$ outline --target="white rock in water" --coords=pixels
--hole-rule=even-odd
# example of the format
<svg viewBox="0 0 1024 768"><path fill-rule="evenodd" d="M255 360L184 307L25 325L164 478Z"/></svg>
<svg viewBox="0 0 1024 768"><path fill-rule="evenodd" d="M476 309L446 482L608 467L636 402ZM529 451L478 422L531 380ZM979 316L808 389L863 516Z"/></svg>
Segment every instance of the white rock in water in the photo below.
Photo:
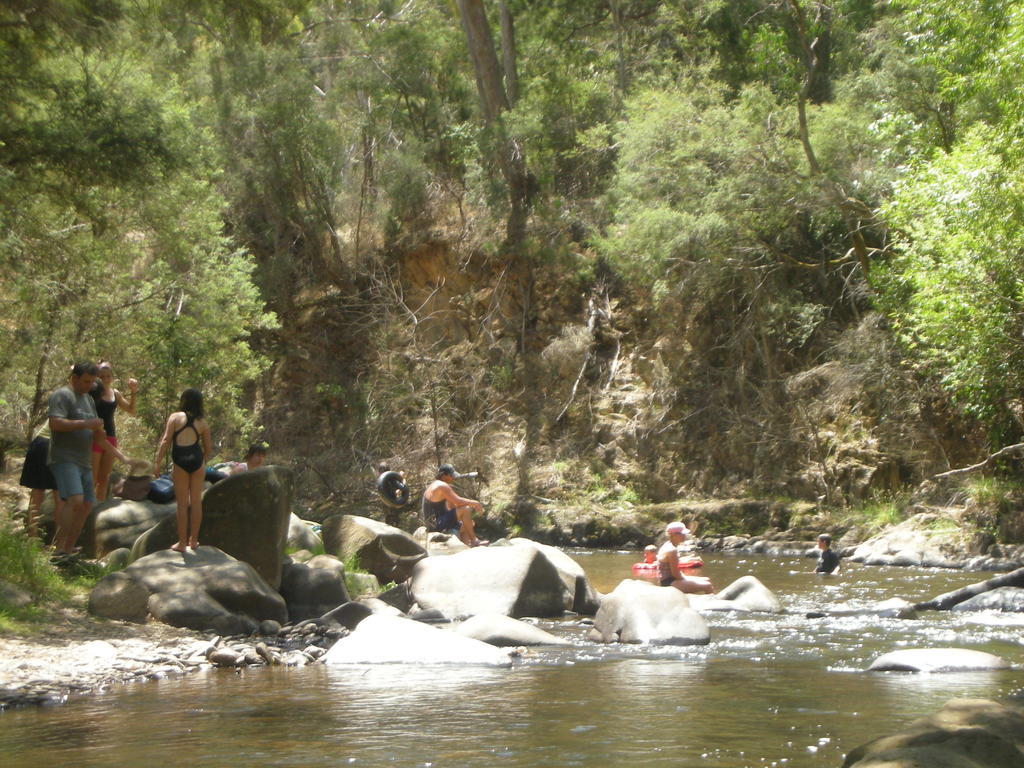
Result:
<svg viewBox="0 0 1024 768"><path fill-rule="evenodd" d="M341 639L330 648L323 658L324 663L330 665L393 663L481 665L488 666L511 666L511 657L509 651L408 619L384 615L372 615L362 620L351 634Z"/></svg>
<svg viewBox="0 0 1024 768"><path fill-rule="evenodd" d="M869 667L868 671L950 672L969 671L978 671L1009 668L1009 664L1004 659L989 653L970 649L948 648L926 648L924 649L907 649L890 652L876 659Z"/></svg>

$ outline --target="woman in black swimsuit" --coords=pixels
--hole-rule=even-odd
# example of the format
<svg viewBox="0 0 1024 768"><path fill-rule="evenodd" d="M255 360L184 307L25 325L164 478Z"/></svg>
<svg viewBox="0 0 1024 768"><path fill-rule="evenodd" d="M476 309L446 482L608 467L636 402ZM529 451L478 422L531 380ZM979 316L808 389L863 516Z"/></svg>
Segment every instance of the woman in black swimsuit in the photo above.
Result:
<svg viewBox="0 0 1024 768"><path fill-rule="evenodd" d="M172 477L177 507L177 522L178 540L170 549L180 552L199 546L198 535L202 519L202 493L204 486L204 458L210 455L211 439L208 425L203 417L203 397L200 390L189 388L182 393L178 411L169 417L157 451L155 465L159 469L169 446L172 460Z"/></svg>

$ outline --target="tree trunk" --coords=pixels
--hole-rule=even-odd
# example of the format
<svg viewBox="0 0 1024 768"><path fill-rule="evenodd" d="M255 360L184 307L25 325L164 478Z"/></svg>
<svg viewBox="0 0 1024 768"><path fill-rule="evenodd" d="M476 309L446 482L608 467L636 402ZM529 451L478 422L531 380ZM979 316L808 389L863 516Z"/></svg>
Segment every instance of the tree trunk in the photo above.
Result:
<svg viewBox="0 0 1024 768"><path fill-rule="evenodd" d="M963 588L946 593L936 597L929 601L919 603L914 606L916 610L949 610L956 605L982 593L1003 587L1024 587L1024 568L1020 568L1013 571L982 582L978 582Z"/></svg>
<svg viewBox="0 0 1024 768"><path fill-rule="evenodd" d="M806 104L822 91L823 66L827 66L827 50L823 57L821 51L829 46L827 33L812 40L805 11L798 0L789 0L791 15L795 25L797 37L804 59L804 78L797 96L798 126L799 136L811 175L817 181L825 195L838 209L843 218L851 246L844 260L853 256L860 266L863 274L867 277L870 266L870 250L864 236L863 231L879 224L873 212L860 201L849 197L840 185L823 173L810 140ZM819 14L823 16L829 12L819 3Z"/></svg>
<svg viewBox="0 0 1024 768"><path fill-rule="evenodd" d="M518 142L507 135L502 119L502 114L511 108L504 86L502 75L491 32L482 0L457 0L458 7L477 84L485 121L492 132L495 149L495 161L508 188L510 210L506 230L507 246L515 247L525 239L526 221L529 209L530 187L524 155Z"/></svg>
<svg viewBox="0 0 1024 768"><path fill-rule="evenodd" d="M519 93L517 67L517 53L514 20L506 1L501 0L500 6L501 12L501 25L502 59L504 74L504 79L507 98L510 106L514 106L518 100Z"/></svg>
<svg viewBox="0 0 1024 768"><path fill-rule="evenodd" d="M491 123L495 122L503 112L509 109L509 104L502 80L502 74L496 53L490 28L482 0L457 0L462 23L482 105L486 122Z"/></svg>

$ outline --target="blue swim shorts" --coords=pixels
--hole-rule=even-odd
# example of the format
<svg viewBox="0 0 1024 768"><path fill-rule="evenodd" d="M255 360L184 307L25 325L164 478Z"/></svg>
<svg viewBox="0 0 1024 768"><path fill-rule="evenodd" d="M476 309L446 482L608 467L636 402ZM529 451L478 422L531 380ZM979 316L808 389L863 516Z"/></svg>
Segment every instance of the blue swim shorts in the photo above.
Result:
<svg viewBox="0 0 1024 768"><path fill-rule="evenodd" d="M72 462L60 462L49 466L54 476L61 499L66 500L73 496L80 495L90 504L95 502L93 476L91 468L84 467Z"/></svg>

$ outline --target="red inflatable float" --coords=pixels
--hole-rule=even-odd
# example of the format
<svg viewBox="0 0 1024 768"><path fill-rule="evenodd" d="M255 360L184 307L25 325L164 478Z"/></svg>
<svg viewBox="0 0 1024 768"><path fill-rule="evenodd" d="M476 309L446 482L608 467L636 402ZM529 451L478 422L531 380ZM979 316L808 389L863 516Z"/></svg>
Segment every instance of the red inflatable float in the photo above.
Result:
<svg viewBox="0 0 1024 768"><path fill-rule="evenodd" d="M634 575L646 578L658 577L660 574L659 564L657 562L651 563L639 562L632 565L632 572ZM695 556L679 557L679 569L691 569L703 567L703 561L699 556Z"/></svg>

